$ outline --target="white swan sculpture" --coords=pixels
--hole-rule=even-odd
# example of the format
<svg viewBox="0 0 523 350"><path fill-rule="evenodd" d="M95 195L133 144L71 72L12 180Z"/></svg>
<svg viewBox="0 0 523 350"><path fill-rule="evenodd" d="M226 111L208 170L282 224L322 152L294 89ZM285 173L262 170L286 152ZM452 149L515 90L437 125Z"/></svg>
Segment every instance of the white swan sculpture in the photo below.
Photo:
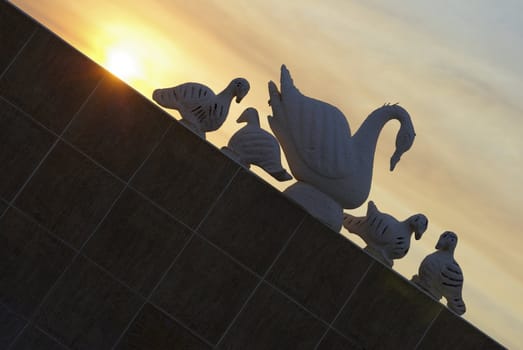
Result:
<svg viewBox="0 0 523 350"><path fill-rule="evenodd" d="M402 154L412 146L415 136L414 129L408 112L398 104L391 105L387 104L375 110L369 115L356 133L352 135L346 118L339 109L327 103L303 95L295 86L287 68L283 65L281 69L281 92L271 80L269 84L270 105L274 116L269 116L270 127L279 141L286 156L292 175L298 180L313 186L333 199L342 207L348 209L357 208L367 200L370 191L373 169L374 155L379 134L384 125L392 119L397 119L401 125L396 138L396 149L390 161L390 170L393 171ZM334 225L341 227L341 218L339 213L338 217L339 223Z"/></svg>
<svg viewBox="0 0 523 350"><path fill-rule="evenodd" d="M399 221L391 215L380 212L373 201L369 200L366 217L358 217L345 213L344 215L343 226L351 233L356 234L362 238L367 245L364 250L368 252L385 264L391 267L393 266L393 260L402 258L409 252L412 233L414 233L415 239L419 240L428 227L428 220L426 216L422 214L415 214L403 221Z"/></svg>
<svg viewBox="0 0 523 350"><path fill-rule="evenodd" d="M246 125L235 133L230 139L227 146L222 148L222 151L234 159L247 168L252 164L258 166L264 170L277 180L282 181L292 180L292 176L282 167L280 146L274 136L261 128L260 125L258 111L251 107L244 110L237 120L238 123L246 123Z"/></svg>
<svg viewBox="0 0 523 350"><path fill-rule="evenodd" d="M191 82L182 84L174 87L158 89L154 90L152 97L154 101L163 107L178 110L182 117L181 123L188 127L201 137L205 139L205 133L211 131L217 130L223 124L227 117L232 99L236 96L236 102L239 104L251 88L247 80L243 78L237 78L232 80L224 90L217 95L207 86L197 83Z"/></svg>

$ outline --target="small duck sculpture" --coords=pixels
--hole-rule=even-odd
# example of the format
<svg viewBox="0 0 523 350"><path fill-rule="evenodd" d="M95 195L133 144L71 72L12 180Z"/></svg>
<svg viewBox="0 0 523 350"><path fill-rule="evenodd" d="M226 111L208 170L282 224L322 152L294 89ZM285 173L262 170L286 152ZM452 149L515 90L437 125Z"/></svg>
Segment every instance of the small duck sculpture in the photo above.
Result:
<svg viewBox="0 0 523 350"><path fill-rule="evenodd" d="M393 266L393 260L403 258L408 252L410 247L412 232L416 240L420 239L427 228L428 224L428 220L426 216L422 214L415 214L403 221L399 221L391 215L380 212L373 201L369 201L366 217L357 217L344 213L343 225L348 231L361 237L367 245L364 249L383 263L391 267Z"/></svg>
<svg viewBox="0 0 523 350"><path fill-rule="evenodd" d="M273 116L269 116L270 127L281 145L288 161L290 170L295 179L309 184L331 197L344 208L351 209L361 206L367 199L370 192L375 151L378 138L383 126L393 118L401 123L396 139L396 149L390 160L390 171L394 170L401 157L413 144L415 133L409 113L397 104L386 104L372 112L366 119L355 134L351 136L351 131L345 116L337 107L304 95L296 88L287 67L281 66L280 92L274 82L269 82L269 93Z"/></svg>
<svg viewBox="0 0 523 350"><path fill-rule="evenodd" d="M153 100L163 107L177 110L180 114L182 118L181 123L188 127L203 138L205 138L205 133L211 131L215 131L223 124L227 117L232 99L236 96L236 102L239 104L249 91L250 86L247 80L243 78L234 78L223 91L216 95L210 88L199 83L191 82L186 83L173 87L158 89L154 90L152 96Z"/></svg>
<svg viewBox="0 0 523 350"><path fill-rule="evenodd" d="M281 160L281 153L279 144L274 136L260 127L259 115L256 109L252 108L247 108L237 119L237 123L247 123L244 127L237 131L230 139L227 146L222 148L223 151L248 169L252 165L258 166L264 170L277 180L282 181L292 180L292 176L282 167Z"/></svg>
<svg viewBox="0 0 523 350"><path fill-rule="evenodd" d="M413 275L412 280L436 299L440 300L443 295L447 301L447 307L459 315L466 313L466 307L462 297L463 280L464 281L462 270L454 258L454 253L458 240L458 236L453 232L447 231L441 234L436 246L437 251L427 256L422 262L419 268L418 275Z"/></svg>

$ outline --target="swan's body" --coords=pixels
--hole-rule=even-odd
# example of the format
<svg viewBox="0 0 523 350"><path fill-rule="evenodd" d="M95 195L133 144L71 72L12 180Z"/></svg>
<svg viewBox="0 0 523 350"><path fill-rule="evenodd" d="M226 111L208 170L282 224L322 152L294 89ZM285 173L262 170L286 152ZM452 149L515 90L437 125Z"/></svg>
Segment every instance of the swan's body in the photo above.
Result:
<svg viewBox="0 0 523 350"><path fill-rule="evenodd" d="M459 315L465 313L466 307L462 297L462 289L464 280L462 271L459 265L454 258L454 253L457 242L457 234L447 231L442 234L436 246L437 251L427 256L420 265L418 275L413 276L412 281L416 283L432 295L435 299L440 300L442 296L446 298L448 307Z"/></svg>
<svg viewBox="0 0 523 350"><path fill-rule="evenodd" d="M158 89L153 92L153 100L163 107L174 109L178 111L182 117L181 122L188 127L201 136L205 138L205 132L213 131L218 129L223 124L227 117L232 99L235 97L238 104L248 92L250 87L248 81L242 78L235 78L229 84L223 91L216 95L209 87L201 84L192 82L186 83L170 88Z"/></svg>
<svg viewBox="0 0 523 350"><path fill-rule="evenodd" d="M333 198L345 209L357 208L366 201L370 191L375 150L378 137L383 126L391 119L397 119L402 124L396 139L396 150L391 159L391 170L393 170L401 155L410 148L414 140L415 134L410 117L406 110L398 105L385 105L371 113L356 133L352 135L346 118L339 109L327 103L303 95L295 86L288 70L282 65L281 74L281 93L273 82L269 82L270 103L274 114L269 119L270 126L281 145L288 161L291 172L296 179L312 185Z"/></svg>
<svg viewBox="0 0 523 350"><path fill-rule="evenodd" d="M247 108L240 116L236 122L240 123L244 122L248 123L231 137L225 150L235 158L243 165L248 168L253 165L259 166L272 176L279 181L284 181L292 179L292 176L282 167L281 162L280 146L274 136L260 127L259 116L257 110L253 108Z"/></svg>
<svg viewBox="0 0 523 350"><path fill-rule="evenodd" d="M415 239L419 240L427 228L428 222L427 218L422 214L416 214L403 221L399 221L390 215L385 213L380 212L374 203L371 200L368 204L367 215L364 217L355 217L346 213L344 215L343 226L350 232L358 235L366 242L367 246L365 250L387 265L392 267L394 259L399 259L405 256L409 250L412 233L415 233Z"/></svg>

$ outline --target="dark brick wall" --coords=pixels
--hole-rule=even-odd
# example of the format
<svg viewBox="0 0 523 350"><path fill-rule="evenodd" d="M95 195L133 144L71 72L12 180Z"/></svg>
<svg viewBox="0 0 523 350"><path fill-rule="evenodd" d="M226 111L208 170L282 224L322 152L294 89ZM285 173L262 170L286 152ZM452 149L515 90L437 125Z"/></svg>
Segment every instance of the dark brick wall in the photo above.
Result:
<svg viewBox="0 0 523 350"><path fill-rule="evenodd" d="M186 130L163 111L7 2L0 2L0 349L376 349L468 349L501 348L497 343L437 303L393 271L376 262L348 240L319 223L261 179L236 165L213 146Z"/></svg>

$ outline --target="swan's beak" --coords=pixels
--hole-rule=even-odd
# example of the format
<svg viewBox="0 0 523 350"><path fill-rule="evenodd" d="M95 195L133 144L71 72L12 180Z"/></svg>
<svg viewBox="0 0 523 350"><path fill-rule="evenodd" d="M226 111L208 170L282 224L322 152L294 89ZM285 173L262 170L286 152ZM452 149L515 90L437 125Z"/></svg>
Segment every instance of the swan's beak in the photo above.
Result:
<svg viewBox="0 0 523 350"><path fill-rule="evenodd" d="M390 171L394 171L395 168L398 162L400 161L401 157L400 152L397 151L399 150L396 150L391 158L390 163Z"/></svg>

